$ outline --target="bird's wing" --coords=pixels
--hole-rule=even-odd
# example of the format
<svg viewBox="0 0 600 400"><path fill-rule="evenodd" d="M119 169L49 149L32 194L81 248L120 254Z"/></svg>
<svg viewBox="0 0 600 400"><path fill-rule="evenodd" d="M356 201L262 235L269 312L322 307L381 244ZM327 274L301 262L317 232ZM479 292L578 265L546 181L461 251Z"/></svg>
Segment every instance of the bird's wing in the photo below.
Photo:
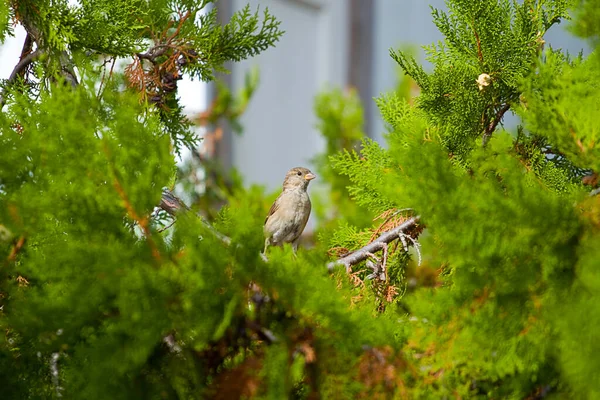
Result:
<svg viewBox="0 0 600 400"><path fill-rule="evenodd" d="M298 235L299 238L305 228L307 223L310 216L311 210L311 203L309 198L307 197L308 199L307 210L300 224Z"/></svg>
<svg viewBox="0 0 600 400"><path fill-rule="evenodd" d="M264 224L266 224L270 216L274 214L277 210L279 207L279 198L282 196L280 195L274 202L271 207L265 220Z"/></svg>

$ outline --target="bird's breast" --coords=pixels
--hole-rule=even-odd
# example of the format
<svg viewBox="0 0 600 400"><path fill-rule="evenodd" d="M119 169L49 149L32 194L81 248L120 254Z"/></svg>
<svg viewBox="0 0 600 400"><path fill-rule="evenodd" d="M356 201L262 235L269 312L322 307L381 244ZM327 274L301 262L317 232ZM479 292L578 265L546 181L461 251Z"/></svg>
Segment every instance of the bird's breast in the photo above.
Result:
<svg viewBox="0 0 600 400"><path fill-rule="evenodd" d="M266 233L272 235L275 243L290 242L296 239L303 231L311 211L311 204L308 194L304 191L295 190L283 192L278 201L278 208L268 219L264 227Z"/></svg>

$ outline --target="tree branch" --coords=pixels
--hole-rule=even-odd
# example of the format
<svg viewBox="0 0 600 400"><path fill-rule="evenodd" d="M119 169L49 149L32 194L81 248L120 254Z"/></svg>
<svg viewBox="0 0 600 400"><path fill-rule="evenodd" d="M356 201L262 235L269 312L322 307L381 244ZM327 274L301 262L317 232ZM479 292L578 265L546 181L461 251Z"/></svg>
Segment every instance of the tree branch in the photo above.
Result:
<svg viewBox="0 0 600 400"><path fill-rule="evenodd" d="M37 58L41 55L41 50L37 50L21 58L13 70L11 74L7 80L5 87L7 88L13 84L16 80L19 75ZM3 108L6 102L6 99L4 91L0 96L0 110Z"/></svg>
<svg viewBox="0 0 600 400"><path fill-rule="evenodd" d="M369 255L385 248L387 244L399 238L401 233L403 233L415 227L421 217L417 216L411 218L395 228L385 232L375 240L360 249L355 251L350 254L340 258L327 264L328 271L332 271L336 265L344 265L347 270L353 265L354 265L369 258Z"/></svg>
<svg viewBox="0 0 600 400"><path fill-rule="evenodd" d="M178 198L172 193L168 189L163 189L161 201L158 207L167 212L170 216L174 217L182 211L189 211L190 209L182 200ZM200 214L196 214L197 217L201 219L202 223L218 238L227 245L231 244L231 239L218 231Z"/></svg>
<svg viewBox="0 0 600 400"><path fill-rule="evenodd" d="M19 59L19 61L23 59L33 51L34 40L33 39L32 35L28 33L26 36L22 49ZM22 71L19 75L24 78L24 74Z"/></svg>
<svg viewBox="0 0 600 400"><path fill-rule="evenodd" d="M19 73L20 73L32 62L41 55L41 50L36 50L33 52L28 54L24 57L20 59L19 63L14 68L9 78L7 83L13 83L16 79Z"/></svg>
<svg viewBox="0 0 600 400"><path fill-rule="evenodd" d="M483 146L486 146L494 131L506 112L510 109L510 104L506 103L497 111L493 120L489 124L486 128L483 137Z"/></svg>
<svg viewBox="0 0 600 400"><path fill-rule="evenodd" d="M167 189L163 189L161 200L159 207L173 217L175 217L178 212L182 211L188 211L189 207L182 201Z"/></svg>

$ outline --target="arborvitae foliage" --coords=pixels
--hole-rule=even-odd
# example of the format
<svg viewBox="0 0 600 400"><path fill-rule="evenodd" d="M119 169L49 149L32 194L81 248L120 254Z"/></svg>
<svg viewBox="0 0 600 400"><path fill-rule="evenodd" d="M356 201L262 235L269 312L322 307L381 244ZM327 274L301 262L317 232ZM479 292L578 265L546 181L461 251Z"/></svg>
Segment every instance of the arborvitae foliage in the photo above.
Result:
<svg viewBox="0 0 600 400"><path fill-rule="evenodd" d="M434 21L445 37L444 41L427 49L435 69L429 74L413 60L392 50L392 56L422 89L413 106L391 94L377 101L389 129L388 150L366 141L360 155L348 153L336 157L337 167L354 181L351 190L357 201L373 209L410 207L420 215L427 232L422 249L428 264L439 266L435 287L418 288L395 302L406 314L399 318L407 337L402 350L413 367L405 376L411 397L420 398L595 398L600 396L596 353L600 326L598 301L600 224L600 196L596 195L598 163L598 55L572 61L558 50L544 49L544 32L567 15L565 1L447 1L449 13L433 10ZM520 117L520 125L513 133L500 130L502 119L510 109ZM575 31L593 33L587 15Z"/></svg>
<svg viewBox="0 0 600 400"><path fill-rule="evenodd" d="M317 126L326 143L324 151L313 158L312 162L315 166L319 181L327 182L326 197L321 195L324 193L313 190L312 201L314 205L314 214L319 220L322 233L330 232L329 226L347 222L360 227L371 225L372 214L366 209L357 204L349 195L348 188L350 181L347 176L334 169L329 157L337 154L341 151L357 150L365 136L363 129L364 122L362 106L357 92L352 89L344 91L336 89L322 91L315 99L314 109L318 120ZM329 239L321 237L320 241L326 241Z"/></svg>

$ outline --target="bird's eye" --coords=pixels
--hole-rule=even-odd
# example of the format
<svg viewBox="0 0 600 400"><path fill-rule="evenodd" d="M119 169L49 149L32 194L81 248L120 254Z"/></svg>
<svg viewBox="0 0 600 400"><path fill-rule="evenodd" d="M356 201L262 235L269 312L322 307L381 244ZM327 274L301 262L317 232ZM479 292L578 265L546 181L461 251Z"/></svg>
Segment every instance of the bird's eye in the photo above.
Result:
<svg viewBox="0 0 600 400"><path fill-rule="evenodd" d="M297 173L298 176L301 176L302 174L301 170L300 172L299 170Z"/></svg>

